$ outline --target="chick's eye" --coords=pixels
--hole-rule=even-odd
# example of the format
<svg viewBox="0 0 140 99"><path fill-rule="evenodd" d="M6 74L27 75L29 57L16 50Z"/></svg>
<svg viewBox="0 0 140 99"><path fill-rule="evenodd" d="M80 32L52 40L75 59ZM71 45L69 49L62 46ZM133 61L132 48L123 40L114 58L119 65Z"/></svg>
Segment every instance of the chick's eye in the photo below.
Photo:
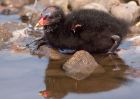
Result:
<svg viewBox="0 0 140 99"><path fill-rule="evenodd" d="M47 17L50 19L51 19L55 18L52 16Z"/></svg>

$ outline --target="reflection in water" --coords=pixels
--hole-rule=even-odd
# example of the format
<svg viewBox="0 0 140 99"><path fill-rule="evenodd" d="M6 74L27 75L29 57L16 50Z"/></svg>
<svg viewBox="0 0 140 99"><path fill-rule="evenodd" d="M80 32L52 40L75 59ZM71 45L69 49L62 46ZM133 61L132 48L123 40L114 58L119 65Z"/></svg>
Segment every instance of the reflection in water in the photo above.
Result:
<svg viewBox="0 0 140 99"><path fill-rule="evenodd" d="M46 90L48 91L49 95L47 99L50 97L51 99L53 96L53 99L61 99L69 93L71 92L78 93L93 93L107 91L114 89L119 87L126 82L127 82L127 80L124 76L124 71L125 71L127 67L124 63L117 55L113 55L112 57L114 58L113 61L106 55L94 55L95 58L97 62L105 68L106 72L102 74L98 74L94 73L89 77L87 79L79 81L72 79L66 76L64 72L61 68L61 67L63 64L69 57L68 57L65 59L57 61L50 60L50 62L47 69L46 70L45 82L46 86ZM114 63L118 65L121 69L122 70L117 71L113 71L114 65Z"/></svg>

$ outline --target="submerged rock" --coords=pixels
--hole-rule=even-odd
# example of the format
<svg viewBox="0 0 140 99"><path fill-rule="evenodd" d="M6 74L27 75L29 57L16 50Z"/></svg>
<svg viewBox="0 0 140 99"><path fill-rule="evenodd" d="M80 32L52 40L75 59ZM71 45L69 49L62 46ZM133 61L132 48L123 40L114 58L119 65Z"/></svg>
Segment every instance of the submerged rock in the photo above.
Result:
<svg viewBox="0 0 140 99"><path fill-rule="evenodd" d="M94 57L87 52L83 50L79 51L77 51L70 59L65 62L67 63L64 63L63 68L68 76L77 80L82 80L88 77L90 74L95 73L103 73L105 72L104 68L99 65L95 60Z"/></svg>
<svg viewBox="0 0 140 99"><path fill-rule="evenodd" d="M123 3L119 5L112 8L111 10L111 14L117 17L118 18L124 19L125 20L131 23L136 21L136 20L140 15L139 11L140 13L140 8L136 3L135 1L130 1L132 2L124 3L123 5Z"/></svg>
<svg viewBox="0 0 140 99"><path fill-rule="evenodd" d="M65 57L64 56L64 55L59 52L59 51L48 46L41 46L39 50L34 52L36 53L34 54L37 54L39 56L45 56L52 60L59 60Z"/></svg>

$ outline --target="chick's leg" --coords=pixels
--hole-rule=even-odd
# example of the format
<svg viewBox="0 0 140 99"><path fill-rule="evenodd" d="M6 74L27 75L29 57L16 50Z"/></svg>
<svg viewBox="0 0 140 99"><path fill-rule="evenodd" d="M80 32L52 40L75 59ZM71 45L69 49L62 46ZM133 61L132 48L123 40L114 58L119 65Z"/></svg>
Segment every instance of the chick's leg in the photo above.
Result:
<svg viewBox="0 0 140 99"><path fill-rule="evenodd" d="M110 54L114 53L117 48L119 45L121 41L121 40L120 36L116 35L114 35L110 37L114 40L114 43L110 49L109 49L108 53Z"/></svg>

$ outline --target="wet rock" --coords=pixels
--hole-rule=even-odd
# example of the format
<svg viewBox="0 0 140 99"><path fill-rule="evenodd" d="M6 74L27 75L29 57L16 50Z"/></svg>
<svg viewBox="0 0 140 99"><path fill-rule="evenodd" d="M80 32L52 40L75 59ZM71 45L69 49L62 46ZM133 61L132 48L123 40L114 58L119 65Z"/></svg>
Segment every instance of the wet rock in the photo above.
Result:
<svg viewBox="0 0 140 99"><path fill-rule="evenodd" d="M0 48L5 45L5 43L9 41L13 36L13 33L12 35L13 31L14 31L18 29L20 29L26 26L27 25L23 24L19 23L21 24L13 22L10 22L6 23L0 24L0 41L1 45L0 43Z"/></svg>
<svg viewBox="0 0 140 99"><path fill-rule="evenodd" d="M63 68L68 76L77 80L82 80L88 77L90 74L95 73L104 73L105 71L95 60L93 56L88 53L88 52L82 50L77 52L70 58L70 59L66 61L66 62L63 66Z"/></svg>
<svg viewBox="0 0 140 99"><path fill-rule="evenodd" d="M4 0L3 3L3 4L12 6L13 7L21 8L22 7L27 4L33 3L35 1L33 0Z"/></svg>
<svg viewBox="0 0 140 99"><path fill-rule="evenodd" d="M24 25L23 24L19 24L14 22L10 22L6 23L0 24L0 37L1 41L4 41L5 42L9 40L12 36L12 32L17 29L20 28L24 27Z"/></svg>
<svg viewBox="0 0 140 99"><path fill-rule="evenodd" d="M121 4L112 8L111 10L111 14L117 17L118 18L124 19L125 20L131 23L134 22L135 22L135 21L140 15L139 11L140 13L140 7L135 3L137 2L132 1L124 4Z"/></svg>
<svg viewBox="0 0 140 99"><path fill-rule="evenodd" d="M108 10L102 5L95 3L91 3L87 4L81 7L84 9L94 9L106 12L108 12Z"/></svg>
<svg viewBox="0 0 140 99"><path fill-rule="evenodd" d="M3 27L0 26L0 48L1 50L4 46L4 43L9 40L12 36L12 33L11 33L3 28Z"/></svg>
<svg viewBox="0 0 140 99"><path fill-rule="evenodd" d="M0 24L0 27L3 28L3 29L8 31L12 33L12 32L16 30L25 28L27 25L23 23L13 22L8 22Z"/></svg>
<svg viewBox="0 0 140 99"><path fill-rule="evenodd" d="M33 46L33 43L35 43L34 41L37 39L40 39L38 38L42 37L43 33L42 31L34 30L32 26L30 25L27 26L27 27L13 31L12 34L12 38L9 38L11 39L7 42L11 43L12 47L13 45L12 49L14 50L15 48L15 52L16 51L20 50L18 51L23 50L24 50L28 48L29 51L29 48L32 49L34 49L35 46L36 48L35 44ZM29 46L26 45L30 44L29 45Z"/></svg>

